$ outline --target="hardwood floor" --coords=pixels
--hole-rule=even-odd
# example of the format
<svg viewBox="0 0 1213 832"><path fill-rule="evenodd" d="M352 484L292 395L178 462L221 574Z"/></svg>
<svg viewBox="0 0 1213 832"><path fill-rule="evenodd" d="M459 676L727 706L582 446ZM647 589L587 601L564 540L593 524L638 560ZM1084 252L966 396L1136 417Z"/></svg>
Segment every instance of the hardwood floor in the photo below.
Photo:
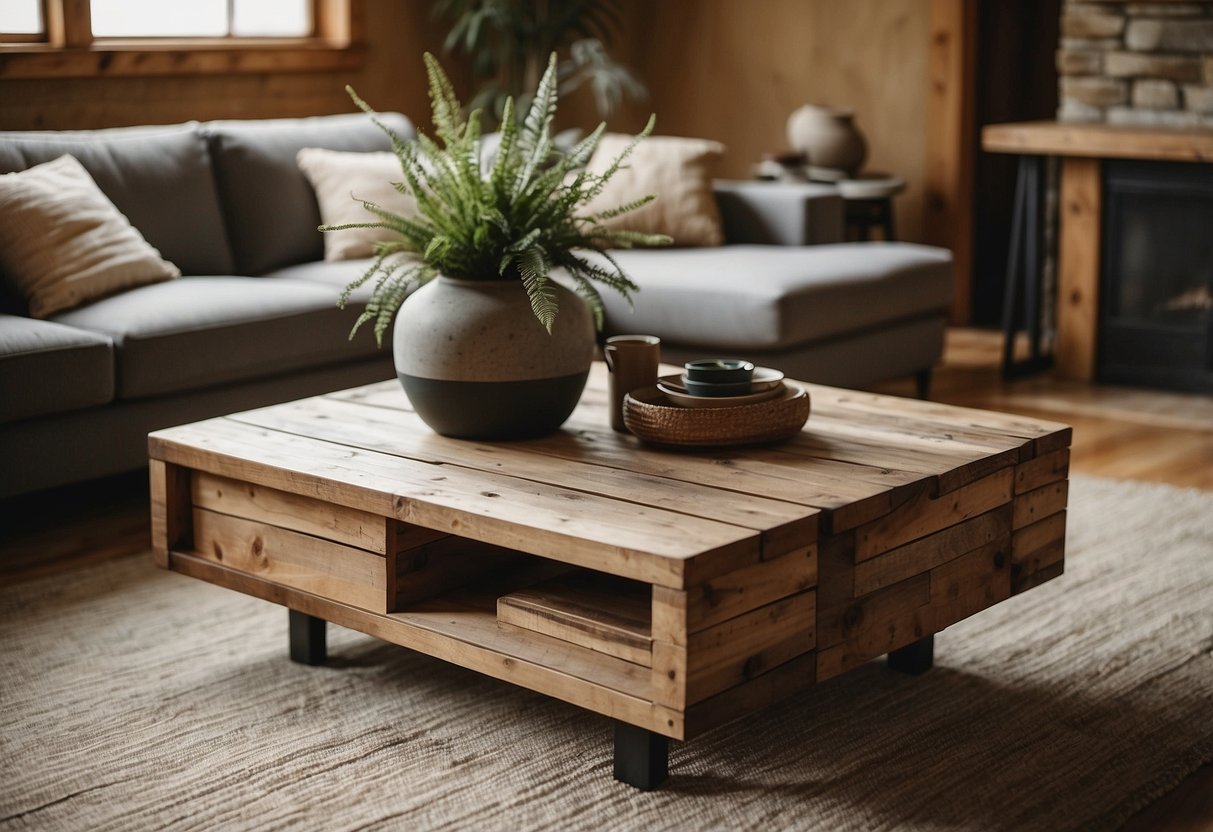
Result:
<svg viewBox="0 0 1213 832"><path fill-rule="evenodd" d="M949 403L1012 412L1074 425L1071 468L1075 472L1113 478L1158 482L1213 491L1213 397L1072 383L1043 375L1007 383L999 378L1000 335L994 332L960 329L949 332L944 362L936 371L932 398ZM149 549L146 475L136 474L0 502L0 585ZM1176 789L1137 815L1125 828L1131 830L1213 830L1213 765L1205 765ZM880 392L912 396L912 381L881 385Z"/></svg>

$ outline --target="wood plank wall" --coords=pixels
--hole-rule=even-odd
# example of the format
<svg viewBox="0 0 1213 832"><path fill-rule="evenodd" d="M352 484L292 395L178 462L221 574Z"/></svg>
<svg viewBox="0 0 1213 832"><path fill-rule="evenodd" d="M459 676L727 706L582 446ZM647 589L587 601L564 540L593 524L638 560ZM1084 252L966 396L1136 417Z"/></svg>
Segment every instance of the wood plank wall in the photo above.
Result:
<svg viewBox="0 0 1213 832"><path fill-rule="evenodd" d="M868 169L896 172L907 180L910 188L895 201L901 239L923 241L926 197L928 64L931 4L922 0L756 0L747 3L734 0L631 0L626 8L627 32L615 45L616 54L640 69L652 98L617 121L622 129L637 129L650 112L657 113L657 133L715 138L728 146L722 175L747 179L764 151L786 148L786 119L794 109L807 102L852 108L869 144Z"/></svg>

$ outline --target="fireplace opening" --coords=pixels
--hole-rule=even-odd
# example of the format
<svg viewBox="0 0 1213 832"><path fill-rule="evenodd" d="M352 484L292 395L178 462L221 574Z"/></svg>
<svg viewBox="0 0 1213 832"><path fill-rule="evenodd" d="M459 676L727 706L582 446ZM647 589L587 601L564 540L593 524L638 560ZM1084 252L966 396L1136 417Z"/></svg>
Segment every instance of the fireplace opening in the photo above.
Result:
<svg viewBox="0 0 1213 832"><path fill-rule="evenodd" d="M1109 160L1105 165L1100 324L1097 377L1104 381L1213 393L1213 164L1202 164Z"/></svg>

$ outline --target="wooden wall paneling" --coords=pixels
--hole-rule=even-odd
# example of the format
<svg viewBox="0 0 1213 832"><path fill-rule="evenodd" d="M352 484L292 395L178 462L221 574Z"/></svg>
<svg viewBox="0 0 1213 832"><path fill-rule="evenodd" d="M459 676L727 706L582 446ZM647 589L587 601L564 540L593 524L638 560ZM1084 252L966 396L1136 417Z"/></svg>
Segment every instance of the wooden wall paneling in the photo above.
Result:
<svg viewBox="0 0 1213 832"><path fill-rule="evenodd" d="M1068 157L1061 162L1060 210L1062 214L1059 250L1056 367L1061 376L1079 380L1093 380L1095 371L1099 301L1100 237L1102 190L1102 165L1099 159Z"/></svg>
<svg viewBox="0 0 1213 832"><path fill-rule="evenodd" d="M976 37L976 5L966 0L930 0L929 92L927 98L926 203L924 213L924 241L951 249L954 257L955 291L951 314L952 323L965 323L969 320L972 293L973 201L972 188L976 140L973 91L976 81L975 41Z"/></svg>
<svg viewBox="0 0 1213 832"><path fill-rule="evenodd" d="M866 168L894 173L906 179L908 190L894 201L901 238L922 241L922 202L926 140L926 65L928 46L928 9L920 0L854 0L848 3L796 0L764 0L760 7L731 0L663 0L659 3L633 1L628 8L626 37L617 38L622 58L640 52L636 65L651 94L649 101L630 112L656 112L658 134L696 136L719 140L728 147L718 174L726 178L749 178L762 152L786 148L786 121L793 110L808 102L852 109L870 147ZM621 130L640 126L633 120L623 120Z"/></svg>

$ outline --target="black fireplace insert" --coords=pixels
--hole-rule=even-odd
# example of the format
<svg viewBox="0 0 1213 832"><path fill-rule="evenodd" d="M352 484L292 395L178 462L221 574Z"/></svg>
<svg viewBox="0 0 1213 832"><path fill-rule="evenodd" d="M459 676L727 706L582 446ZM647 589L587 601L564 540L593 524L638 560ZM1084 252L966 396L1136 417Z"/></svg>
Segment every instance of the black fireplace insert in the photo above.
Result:
<svg viewBox="0 0 1213 832"><path fill-rule="evenodd" d="M1103 381L1213 393L1213 164L1204 164L1109 160L1104 165L1104 205L1097 377Z"/></svg>

